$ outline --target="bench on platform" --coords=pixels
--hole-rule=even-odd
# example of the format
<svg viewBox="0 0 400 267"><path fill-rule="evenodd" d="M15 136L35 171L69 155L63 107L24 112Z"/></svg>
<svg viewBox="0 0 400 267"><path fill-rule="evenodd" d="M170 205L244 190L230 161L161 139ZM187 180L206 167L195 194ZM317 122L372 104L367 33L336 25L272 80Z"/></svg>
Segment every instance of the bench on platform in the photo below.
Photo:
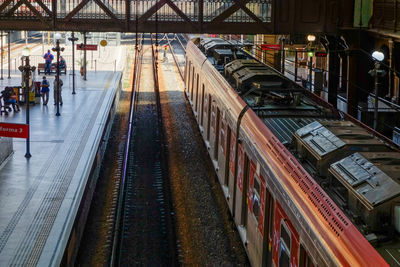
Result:
<svg viewBox="0 0 400 267"><path fill-rule="evenodd" d="M40 76L40 73L45 73L45 63L39 63L38 66L38 73ZM52 73L56 74L56 66L55 64L51 64L51 75ZM60 70L60 74L66 74L66 68L61 68Z"/></svg>

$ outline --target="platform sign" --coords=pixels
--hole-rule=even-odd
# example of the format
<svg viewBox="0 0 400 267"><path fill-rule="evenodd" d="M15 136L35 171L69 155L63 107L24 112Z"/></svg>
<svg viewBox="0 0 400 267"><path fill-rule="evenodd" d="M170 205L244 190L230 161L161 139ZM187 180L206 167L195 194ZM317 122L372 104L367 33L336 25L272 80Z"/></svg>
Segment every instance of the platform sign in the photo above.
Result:
<svg viewBox="0 0 400 267"><path fill-rule="evenodd" d="M281 50L281 45L279 44L261 44L261 49L264 50Z"/></svg>
<svg viewBox="0 0 400 267"><path fill-rule="evenodd" d="M87 45L81 44L77 44L76 47L77 50L88 50L97 51L98 45L93 45L85 44Z"/></svg>
<svg viewBox="0 0 400 267"><path fill-rule="evenodd" d="M327 53L325 52L315 52L315 56L318 57L327 57Z"/></svg>
<svg viewBox="0 0 400 267"><path fill-rule="evenodd" d="M21 138L27 139L29 136L29 126L28 124L24 124L4 123L0 123L0 136L6 137Z"/></svg>

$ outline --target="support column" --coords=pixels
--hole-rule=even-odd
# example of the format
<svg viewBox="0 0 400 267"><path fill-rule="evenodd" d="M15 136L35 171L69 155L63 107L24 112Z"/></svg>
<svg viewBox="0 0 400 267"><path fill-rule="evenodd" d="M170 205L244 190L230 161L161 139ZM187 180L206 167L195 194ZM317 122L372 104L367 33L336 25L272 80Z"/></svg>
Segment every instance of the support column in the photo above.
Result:
<svg viewBox="0 0 400 267"><path fill-rule="evenodd" d="M394 94L394 75L393 71L394 67L393 60L393 53L394 43L392 39L388 40L389 54L388 62L390 67L388 73L388 77L389 81L388 84L389 88L388 89L388 93L391 99L393 98Z"/></svg>
<svg viewBox="0 0 400 267"><path fill-rule="evenodd" d="M342 92L345 91L347 91L347 64L348 64L347 60L347 56L342 54L340 56L341 75L341 82L340 87Z"/></svg>
<svg viewBox="0 0 400 267"><path fill-rule="evenodd" d="M356 118L357 118L358 112L357 108L358 106L358 101L357 88L354 86L357 84L358 78L358 61L357 56L355 52L352 52L348 54L347 59L347 64L348 62L347 69L347 76L348 80L347 85L347 113L352 116Z"/></svg>
<svg viewBox="0 0 400 267"><path fill-rule="evenodd" d="M337 98L339 82L340 64L339 65L340 61L337 51L333 52L329 52L328 55L328 102L336 108L337 106Z"/></svg>
<svg viewBox="0 0 400 267"><path fill-rule="evenodd" d="M87 56L86 52L87 52L86 48L87 40L86 32L83 33L84 41L84 48L85 46L84 53L84 60L83 64L84 68L84 78L83 78L86 82L87 78L87 63L86 65Z"/></svg>

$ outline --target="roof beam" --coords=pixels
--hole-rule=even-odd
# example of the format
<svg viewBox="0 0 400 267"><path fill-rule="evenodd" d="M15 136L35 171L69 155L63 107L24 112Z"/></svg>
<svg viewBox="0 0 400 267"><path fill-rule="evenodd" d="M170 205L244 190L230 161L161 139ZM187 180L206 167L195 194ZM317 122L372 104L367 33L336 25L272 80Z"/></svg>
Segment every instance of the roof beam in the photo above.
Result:
<svg viewBox="0 0 400 267"><path fill-rule="evenodd" d="M66 22L70 21L73 17L74 16L90 1L88 0L83 0L82 2L78 4L79 5L75 7L77 8L75 8L65 17L64 21Z"/></svg>
<svg viewBox="0 0 400 267"><path fill-rule="evenodd" d="M196 32L198 29L197 25L196 25L181 11L171 0L167 0L167 4L183 19L191 25Z"/></svg>
<svg viewBox="0 0 400 267"><path fill-rule="evenodd" d="M109 10L109 8L108 8L99 0L94 0L100 7L100 8L104 10L108 16L112 18L113 20L118 21L118 19L114 13Z"/></svg>
<svg viewBox="0 0 400 267"><path fill-rule="evenodd" d="M219 15L213 19L212 19L211 23L218 23L222 22L238 10L241 8L235 0L235 4L231 6L224 11ZM251 0L244 0L243 2L242 0L242 5L248 4L247 3Z"/></svg>
<svg viewBox="0 0 400 267"><path fill-rule="evenodd" d="M143 23L143 22L148 20L151 16L157 12L161 7L165 5L167 0L161 0L155 3L157 4L154 5L145 12L139 19L139 23Z"/></svg>

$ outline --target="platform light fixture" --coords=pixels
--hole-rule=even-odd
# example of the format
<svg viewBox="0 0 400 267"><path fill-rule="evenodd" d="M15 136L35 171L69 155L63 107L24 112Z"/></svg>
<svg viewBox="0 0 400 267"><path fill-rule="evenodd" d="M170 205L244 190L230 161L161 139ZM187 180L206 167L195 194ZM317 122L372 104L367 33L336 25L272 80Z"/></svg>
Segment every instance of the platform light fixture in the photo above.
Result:
<svg viewBox="0 0 400 267"><path fill-rule="evenodd" d="M370 70L369 73L373 78L374 76L374 92L375 96L374 101L375 101L374 106L374 117L373 126L374 130L377 130L378 118L378 108L379 100L378 95L379 81L379 77L385 76L386 72L386 71L380 69L380 64L384 59L385 58L384 54L380 51L374 51L371 55L374 61L374 69Z"/></svg>
<svg viewBox="0 0 400 267"><path fill-rule="evenodd" d="M59 62L60 56L60 52L64 51L64 47L60 47L61 34L57 33L54 34L54 38L56 41L56 47L52 48L52 51L56 52L57 54L56 76L57 84L56 101L56 105L57 109L56 116L60 116L60 107L59 109L60 103L60 60ZM56 90L56 88L53 89Z"/></svg>
<svg viewBox="0 0 400 267"><path fill-rule="evenodd" d="M17 68L21 71L21 72L24 79L23 82L25 92L26 114L26 123L30 128L30 124L29 103L29 96L31 84L30 83L30 75L35 72L36 68L35 66L30 66L29 55L30 57L31 51L28 47L25 47L22 51L22 64L24 59L25 59L25 65L22 65ZM26 152L25 156L26 158L30 158L31 157L30 150L30 138L29 135L26 141Z"/></svg>
<svg viewBox="0 0 400 267"><path fill-rule="evenodd" d="M377 130L378 126L378 116L379 100L378 95L379 81L379 77L385 76L386 75L386 71L380 69L381 65L380 63L385 59L385 55L380 51L374 51L371 56L374 61L375 61L374 68L368 72L373 78L374 76L374 92L375 96L374 115L374 130Z"/></svg>
<svg viewBox="0 0 400 267"><path fill-rule="evenodd" d="M75 89L75 42L79 40L77 37L76 38L73 31L70 38L67 39L72 42L72 90L72 94L76 94Z"/></svg>
<svg viewBox="0 0 400 267"><path fill-rule="evenodd" d="M27 57L29 57L31 53L31 49L29 47L25 47L22 51L22 56Z"/></svg>
<svg viewBox="0 0 400 267"><path fill-rule="evenodd" d="M316 40L316 36L312 34L308 34L310 35L307 35L307 41L312 42L314 42Z"/></svg>
<svg viewBox="0 0 400 267"><path fill-rule="evenodd" d="M372 54L372 58L376 61L380 62L384 60L384 54L380 51L374 51Z"/></svg>

